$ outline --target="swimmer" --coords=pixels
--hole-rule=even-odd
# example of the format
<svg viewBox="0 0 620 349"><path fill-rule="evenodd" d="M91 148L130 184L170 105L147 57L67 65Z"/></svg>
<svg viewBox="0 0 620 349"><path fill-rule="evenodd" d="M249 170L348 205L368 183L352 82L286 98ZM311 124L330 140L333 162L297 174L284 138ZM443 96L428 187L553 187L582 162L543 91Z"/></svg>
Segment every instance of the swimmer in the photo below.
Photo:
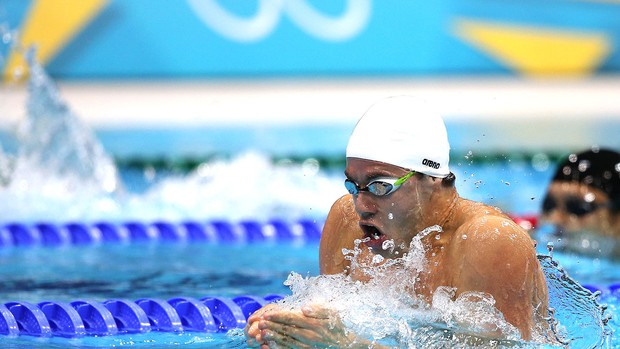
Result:
<svg viewBox="0 0 620 349"><path fill-rule="evenodd" d="M406 96L397 96L378 101L364 114L355 127L346 149L345 187L349 193L333 203L324 227L319 247L321 275L345 273L362 282L368 281L367 273L352 267L351 261L343 256L343 249L353 249L356 238L364 241L359 258L369 261L379 255L385 260L395 259L407 254L412 239L427 228L439 225L442 232L433 230L421 239L425 247L426 269L415 276L415 295L431 305L434 292L442 285L456 289L454 299L465 292L484 292L494 298L496 308L503 313L505 320L517 328L523 340L530 340L537 329L546 327L545 317L548 304L548 296L545 278L536 256L534 243L526 231L496 208L461 198L455 187L455 177L449 170L449 145L445 126L441 117L415 98ZM310 304L297 311L289 311L272 304L259 310L249 317L245 331L249 347L316 348L336 347L357 348L379 347L346 331L336 314L320 304ZM502 334L489 330L488 336L502 339ZM388 249L383 248L385 241L393 240Z"/></svg>
<svg viewBox="0 0 620 349"><path fill-rule="evenodd" d="M606 149L601 149L595 148L576 154L570 154L557 168L542 203L541 224L550 224L554 226L553 236L566 240L563 245L569 249L585 252L584 248L593 247L597 252L603 249L610 249L611 254L620 255L620 249L615 252L611 250L616 239L620 239L620 153ZM587 236L588 243L583 245ZM599 244L593 244L599 239Z"/></svg>

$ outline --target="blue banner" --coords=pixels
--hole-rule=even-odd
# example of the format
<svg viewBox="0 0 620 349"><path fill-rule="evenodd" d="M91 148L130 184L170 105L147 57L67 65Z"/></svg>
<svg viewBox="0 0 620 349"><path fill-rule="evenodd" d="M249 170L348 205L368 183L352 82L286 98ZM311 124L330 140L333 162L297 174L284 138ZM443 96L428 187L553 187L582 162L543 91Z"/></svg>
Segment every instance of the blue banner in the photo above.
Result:
<svg viewBox="0 0 620 349"><path fill-rule="evenodd" d="M50 74L56 78L138 78L251 77L272 76L289 77L314 76L421 76L489 74L514 75L590 75L620 71L620 2L561 0L435 0L431 1L397 0L257 0L249 1L200 0L172 1L132 0L82 0L75 2L63 0L0 0L0 26L25 34L22 46L37 44L45 54L42 60ZM5 77L10 76L19 64L17 49L9 50L4 46L1 61ZM99 2L88 8L80 8L89 2ZM55 1L70 5L54 6Z"/></svg>

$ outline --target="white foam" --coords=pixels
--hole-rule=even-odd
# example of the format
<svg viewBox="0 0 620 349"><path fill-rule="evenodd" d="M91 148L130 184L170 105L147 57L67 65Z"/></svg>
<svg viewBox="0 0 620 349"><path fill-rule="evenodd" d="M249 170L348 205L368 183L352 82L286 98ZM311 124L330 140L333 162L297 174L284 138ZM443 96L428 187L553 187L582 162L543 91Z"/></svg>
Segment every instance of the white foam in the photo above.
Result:
<svg viewBox="0 0 620 349"><path fill-rule="evenodd" d="M359 245L361 241L357 241L355 249L342 251L352 263L352 269L361 269L371 279L367 282L356 281L344 274L307 277L292 273L285 283L292 289L292 296L285 298L281 304L291 310L299 310L303 305L318 304L336 311L347 330L361 337L405 348L438 347L445 345L452 347L466 347L471 344L472 338L487 345L498 339L483 339L490 331L499 332L506 341L518 341L520 337L519 331L505 320L500 312L494 308L494 299L489 295L473 292L465 293L454 299L454 290L446 287L439 288L434 295L432 306L414 294L413 290L417 280L416 275L425 270L426 262L422 238L433 232L441 231L440 227L434 226L426 229L413 239L409 252L401 259L387 259L379 263L368 263L357 259L361 249ZM452 335L445 335L449 329Z"/></svg>

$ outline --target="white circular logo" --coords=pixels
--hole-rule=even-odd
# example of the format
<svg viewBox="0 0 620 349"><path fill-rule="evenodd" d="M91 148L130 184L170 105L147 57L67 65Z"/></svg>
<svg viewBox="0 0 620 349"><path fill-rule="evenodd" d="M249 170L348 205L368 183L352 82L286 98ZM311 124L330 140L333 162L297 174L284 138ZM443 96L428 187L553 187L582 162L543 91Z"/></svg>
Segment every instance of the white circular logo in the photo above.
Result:
<svg viewBox="0 0 620 349"><path fill-rule="evenodd" d="M219 5L218 0L187 0L189 5L197 16L209 27L221 35L229 39L240 42L255 42L261 40L274 31L282 16L284 14L303 31L312 36L327 41L345 41L357 35L366 25L370 17L371 8L370 0L346 0L346 6L341 16L327 16L306 3L306 0L258 0L257 10L252 17L242 17L231 13Z"/></svg>

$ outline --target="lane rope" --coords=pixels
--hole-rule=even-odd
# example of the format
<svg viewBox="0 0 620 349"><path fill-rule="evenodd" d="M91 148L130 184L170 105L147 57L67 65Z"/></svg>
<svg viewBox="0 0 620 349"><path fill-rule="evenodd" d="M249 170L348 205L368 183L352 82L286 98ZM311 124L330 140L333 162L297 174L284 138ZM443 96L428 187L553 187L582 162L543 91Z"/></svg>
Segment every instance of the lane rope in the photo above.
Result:
<svg viewBox="0 0 620 349"><path fill-rule="evenodd" d="M289 221L275 219L264 222L249 220L231 222L223 220L170 222L161 220L152 222L129 221L120 223L103 221L91 223L76 222L60 223L43 222L29 223L12 222L0 225L0 248L14 246L45 246L82 245L102 243L125 243L163 241L168 242L185 242L247 243L277 241L316 241L320 239L323 223L310 219L301 219L294 221Z"/></svg>
<svg viewBox="0 0 620 349"><path fill-rule="evenodd" d="M145 298L134 301L119 299L112 299L101 302L86 300L67 302L48 301L37 304L16 301L0 304L0 335L15 337L23 335L39 337L52 337L57 336L69 338L88 336L107 336L120 334L147 333L152 331L169 332L226 332L232 329L245 327L248 318L252 313L266 304L280 300L285 295L271 294L263 297L251 295L238 296L233 298L223 297L207 297L199 299L188 297L173 298L167 301L154 298Z"/></svg>

